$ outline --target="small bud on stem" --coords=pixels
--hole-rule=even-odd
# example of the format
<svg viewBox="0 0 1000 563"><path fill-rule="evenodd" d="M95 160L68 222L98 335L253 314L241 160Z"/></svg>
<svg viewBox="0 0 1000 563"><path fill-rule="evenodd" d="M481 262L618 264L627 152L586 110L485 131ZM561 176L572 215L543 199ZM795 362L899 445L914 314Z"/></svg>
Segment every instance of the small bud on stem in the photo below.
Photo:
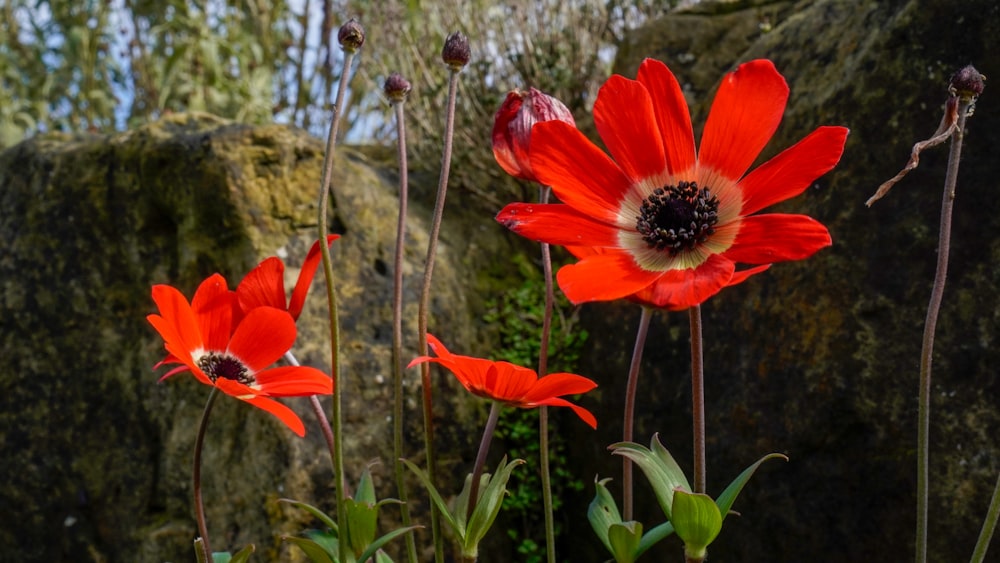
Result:
<svg viewBox="0 0 1000 563"><path fill-rule="evenodd" d="M352 18L340 27L338 34L338 41L344 51L353 52L357 51L363 44L365 40L365 33L364 29L361 25L355 18Z"/></svg>
<svg viewBox="0 0 1000 563"><path fill-rule="evenodd" d="M468 38L460 31L456 31L447 37L442 52L442 60L454 71L459 71L467 65L471 56L471 52Z"/></svg>
<svg viewBox="0 0 1000 563"><path fill-rule="evenodd" d="M383 87L384 92L391 102L396 103L405 101L412 88L411 83L401 76L399 73L393 72L386 80Z"/></svg>

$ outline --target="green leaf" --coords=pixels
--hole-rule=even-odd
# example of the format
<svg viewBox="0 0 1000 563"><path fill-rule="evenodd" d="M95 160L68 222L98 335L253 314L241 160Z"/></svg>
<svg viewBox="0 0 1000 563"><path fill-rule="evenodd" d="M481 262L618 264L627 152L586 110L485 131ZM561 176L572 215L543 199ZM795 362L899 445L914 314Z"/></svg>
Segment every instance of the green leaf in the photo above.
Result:
<svg viewBox="0 0 1000 563"><path fill-rule="evenodd" d="M611 546L611 551L617 563L633 563L637 556L636 552L638 549L642 535L642 527L641 523L634 521L613 524L609 527L608 534L609 542Z"/></svg>
<svg viewBox="0 0 1000 563"><path fill-rule="evenodd" d="M761 458L756 462L747 468L729 484L725 490L717 498L716 503L724 519L742 489L762 463L770 459L781 459L788 461L787 456L777 453L771 453Z"/></svg>
<svg viewBox="0 0 1000 563"><path fill-rule="evenodd" d="M448 505L442 498L434 486L429 479L425 472L409 461L404 459L403 462L409 469L415 473L418 478L422 483L430 496L432 501L438 509L444 521L461 540L465 535L465 529L464 524L460 529L449 509Z"/></svg>
<svg viewBox="0 0 1000 563"><path fill-rule="evenodd" d="M608 535L608 531L611 525L622 523L620 513L612 496L604 484L611 479L595 479L596 494L588 508L587 516L592 528L609 552L613 551Z"/></svg>
<svg viewBox="0 0 1000 563"><path fill-rule="evenodd" d="M673 524L668 521L661 524L651 529L643 535L636 552L635 557L637 558L647 551L651 547L663 539L674 533L674 529Z"/></svg>
<svg viewBox="0 0 1000 563"><path fill-rule="evenodd" d="M346 521L346 532L342 537L357 558L375 538L378 511L373 504L358 502L350 498L344 498L344 506Z"/></svg>
<svg viewBox="0 0 1000 563"><path fill-rule="evenodd" d="M337 523L329 516L319 509L311 505L290 499L279 499L279 502L284 502L305 510L307 511L320 520L332 531L337 532L338 528Z"/></svg>
<svg viewBox="0 0 1000 563"><path fill-rule="evenodd" d="M354 496L355 501L374 505L377 501L373 483L369 468L366 467L361 475L357 489Z"/></svg>
<svg viewBox="0 0 1000 563"><path fill-rule="evenodd" d="M373 555L377 555L377 560L381 562L384 559L390 562L393 561L385 554L380 552L376 554L376 552L390 541L398 537L415 529L423 527L418 525L396 529L391 531L372 542L364 552L358 557L358 561L364 562L370 559Z"/></svg>
<svg viewBox="0 0 1000 563"><path fill-rule="evenodd" d="M336 551L331 551L325 546L310 539L291 536L283 536L282 540L286 541L300 548L313 563L335 563Z"/></svg>
<svg viewBox="0 0 1000 563"><path fill-rule="evenodd" d="M463 542L464 546L463 552L469 555L477 552L478 545L494 522L500 510L506 490L506 485L514 468L519 465L524 464L524 460L516 459L507 464L505 456L501 461L495 474L491 477L476 504L468 524L467 532Z"/></svg>
<svg viewBox="0 0 1000 563"><path fill-rule="evenodd" d="M253 544L249 544L234 555L232 557L229 563L244 563L250 559L251 554L253 554L255 550L255 546Z"/></svg>
<svg viewBox="0 0 1000 563"><path fill-rule="evenodd" d="M685 554L692 558L702 559L707 555L706 547L718 536L722 526L722 516L718 506L712 498L707 495L699 493L690 493L678 488L673 496L672 517L671 521L677 534L685 543Z"/></svg>
<svg viewBox="0 0 1000 563"><path fill-rule="evenodd" d="M684 474L669 452L659 441L658 434L654 434L649 448L630 442L615 443L610 448L614 454L624 456L630 459L639 466L652 486L660 506L668 520L672 520L671 513L673 501L674 489L680 487L690 491L691 487Z"/></svg>

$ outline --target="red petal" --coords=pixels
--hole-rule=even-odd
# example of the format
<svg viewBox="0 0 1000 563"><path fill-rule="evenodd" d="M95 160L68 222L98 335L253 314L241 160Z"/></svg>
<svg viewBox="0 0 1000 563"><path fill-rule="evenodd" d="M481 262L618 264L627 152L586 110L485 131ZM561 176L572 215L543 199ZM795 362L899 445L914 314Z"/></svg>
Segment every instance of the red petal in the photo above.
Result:
<svg viewBox="0 0 1000 563"><path fill-rule="evenodd" d="M759 264L802 259L833 243L825 226L808 216L787 214L762 214L743 218L739 234L731 247L723 255L736 262L752 264Z"/></svg>
<svg viewBox="0 0 1000 563"><path fill-rule="evenodd" d="M529 391L538 379L537 375L533 370L512 364L508 362L494 362L486 374L485 385L487 395L493 399L504 402L520 402Z"/></svg>
<svg viewBox="0 0 1000 563"><path fill-rule="evenodd" d="M648 287L632 296L633 300L643 304L674 311L682 310L701 304L727 286L732 279L735 266L733 262L719 255L711 255L707 261L694 269L668 271Z"/></svg>
<svg viewBox="0 0 1000 563"><path fill-rule="evenodd" d="M204 342L205 350L225 351L233 326L233 303L234 296L228 288L226 280L220 274L213 274L199 285L191 302L191 306L196 316Z"/></svg>
<svg viewBox="0 0 1000 563"><path fill-rule="evenodd" d="M160 312L160 315L151 315L147 318L164 340L166 345L171 346L176 350L170 350L176 357L183 360L186 356L189 360L191 351L204 347L202 335L195 315L188 301L177 289L167 285L154 285L152 289L152 297Z"/></svg>
<svg viewBox="0 0 1000 563"><path fill-rule="evenodd" d="M600 88L593 112L595 125L602 140L619 166L634 183L664 173L666 169L663 141L657 126L657 120L649 94L642 84L615 74Z"/></svg>
<svg viewBox="0 0 1000 563"><path fill-rule="evenodd" d="M305 435L305 428L303 423L299 417L288 407L283 404L271 399L260 396L248 399L242 399L243 401L272 414L278 418L296 434L301 437Z"/></svg>
<svg viewBox="0 0 1000 563"><path fill-rule="evenodd" d="M316 241L310 249L303 263L289 302L288 311L296 321L300 316L306 296L310 287L322 257L319 241ZM327 242L328 246L341 237L338 235L327 235Z"/></svg>
<svg viewBox="0 0 1000 563"><path fill-rule="evenodd" d="M739 284L743 282L752 276L767 270L771 267L771 264L763 264L765 265L758 266L744 270L738 271L735 272L727 285L727 287Z"/></svg>
<svg viewBox="0 0 1000 563"><path fill-rule="evenodd" d="M533 180L526 155L519 155L517 149L518 145L511 130L511 124L518 115L524 102L524 93L517 91L511 91L507 96L495 116L491 137L494 156L499 165L511 176L527 180Z"/></svg>
<svg viewBox="0 0 1000 563"><path fill-rule="evenodd" d="M257 307L249 312L236 329L227 350L238 358L253 372L258 372L272 364L286 353L294 343L296 336L295 322L287 312L270 307Z"/></svg>
<svg viewBox="0 0 1000 563"><path fill-rule="evenodd" d="M556 276L560 287L569 300L576 304L591 301L604 301L618 299L639 291L663 274L663 272L644 270L637 265L629 254L622 252L607 252L582 258L578 263L562 267Z"/></svg>
<svg viewBox="0 0 1000 563"><path fill-rule="evenodd" d="M648 91L652 101L657 123L664 147L668 172L675 177L689 174L696 162L694 138L689 109L679 83L664 63L653 59L645 59L639 69L637 79Z"/></svg>
<svg viewBox="0 0 1000 563"><path fill-rule="evenodd" d="M572 373L553 373L538 379L527 394L523 398L527 401L536 402L545 398L566 395L573 395L585 393L597 387L595 382L587 378Z"/></svg>
<svg viewBox="0 0 1000 563"><path fill-rule="evenodd" d="M772 205L800 194L815 180L833 168L840 160L848 132L847 128L827 126L818 128L805 138L799 142L750 172L739 184L743 194L743 215L748 215Z"/></svg>
<svg viewBox="0 0 1000 563"><path fill-rule="evenodd" d="M539 182L552 187L559 199L581 213L607 223L616 224L621 199L631 187L631 182L614 161L592 143L576 128L562 121L548 121L536 124L532 130L530 153L532 170Z"/></svg>
<svg viewBox="0 0 1000 563"><path fill-rule="evenodd" d="M244 312L248 312L257 307L266 306L286 310L286 300L284 284L284 264L278 257L269 257L252 269L241 281L236 290L240 307Z"/></svg>
<svg viewBox="0 0 1000 563"><path fill-rule="evenodd" d="M575 211L566 204L544 204L514 203L508 205L497 214L496 220L515 233L530 239L565 246L581 246L618 247L617 236L619 229L604 223L597 222Z"/></svg>
<svg viewBox="0 0 1000 563"><path fill-rule="evenodd" d="M596 419L592 413L586 409L561 398L554 397L538 403L538 405L542 405L558 407L567 407L572 409L574 413L578 416L587 424L592 428L596 430L597 424Z"/></svg>
<svg viewBox="0 0 1000 563"><path fill-rule="evenodd" d="M254 375L260 391L266 395L279 397L294 396L329 395L333 393L333 382L331 377L317 369L310 367L285 366L264 370Z"/></svg>
<svg viewBox="0 0 1000 563"><path fill-rule="evenodd" d="M788 96L788 85L769 60L756 60L740 65L736 71L725 76L716 95L705 126L699 153L699 166L711 170L731 180L737 180L743 175L773 135L781 119Z"/></svg>

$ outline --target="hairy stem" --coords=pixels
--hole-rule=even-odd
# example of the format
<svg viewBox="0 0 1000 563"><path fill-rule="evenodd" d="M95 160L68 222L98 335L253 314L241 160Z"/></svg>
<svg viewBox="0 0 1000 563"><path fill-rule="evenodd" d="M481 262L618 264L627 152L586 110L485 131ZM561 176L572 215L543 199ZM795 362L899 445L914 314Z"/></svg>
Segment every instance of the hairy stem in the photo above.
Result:
<svg viewBox="0 0 1000 563"><path fill-rule="evenodd" d="M699 304L689 309L691 348L692 391L692 413L694 456L694 493L706 493L706 458L705 445L706 441L705 420L704 375L702 329L701 309Z"/></svg>
<svg viewBox="0 0 1000 563"><path fill-rule="evenodd" d="M196 438L193 460L193 467L192 476L194 500L197 524L202 543L203 555L206 561L211 561L211 551L208 535L202 494L201 471L203 446L208 420L218 394L218 388L213 386L205 406Z"/></svg>

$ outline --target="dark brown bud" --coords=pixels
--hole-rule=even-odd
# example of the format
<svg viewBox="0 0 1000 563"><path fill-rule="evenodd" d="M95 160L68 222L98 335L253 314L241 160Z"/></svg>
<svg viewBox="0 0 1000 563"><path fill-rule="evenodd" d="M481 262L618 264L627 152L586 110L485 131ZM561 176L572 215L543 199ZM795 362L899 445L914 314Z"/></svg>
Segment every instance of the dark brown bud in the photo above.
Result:
<svg viewBox="0 0 1000 563"><path fill-rule="evenodd" d="M352 18L340 27L338 34L338 41L344 51L353 52L357 51L363 44L365 40L365 33L364 29L361 25L355 18Z"/></svg>
<svg viewBox="0 0 1000 563"><path fill-rule="evenodd" d="M453 70L460 70L468 64L471 56L471 52L468 38L460 31L456 31L447 37L442 52L442 60Z"/></svg>
<svg viewBox="0 0 1000 563"><path fill-rule="evenodd" d="M404 101L411 90L411 84L398 73L393 72L387 79L384 84L384 92L391 102L395 103Z"/></svg>
<svg viewBox="0 0 1000 563"><path fill-rule="evenodd" d="M983 91L986 77L977 71L972 65L968 65L952 75L950 82L950 91L954 92L957 96L964 98L977 98Z"/></svg>

